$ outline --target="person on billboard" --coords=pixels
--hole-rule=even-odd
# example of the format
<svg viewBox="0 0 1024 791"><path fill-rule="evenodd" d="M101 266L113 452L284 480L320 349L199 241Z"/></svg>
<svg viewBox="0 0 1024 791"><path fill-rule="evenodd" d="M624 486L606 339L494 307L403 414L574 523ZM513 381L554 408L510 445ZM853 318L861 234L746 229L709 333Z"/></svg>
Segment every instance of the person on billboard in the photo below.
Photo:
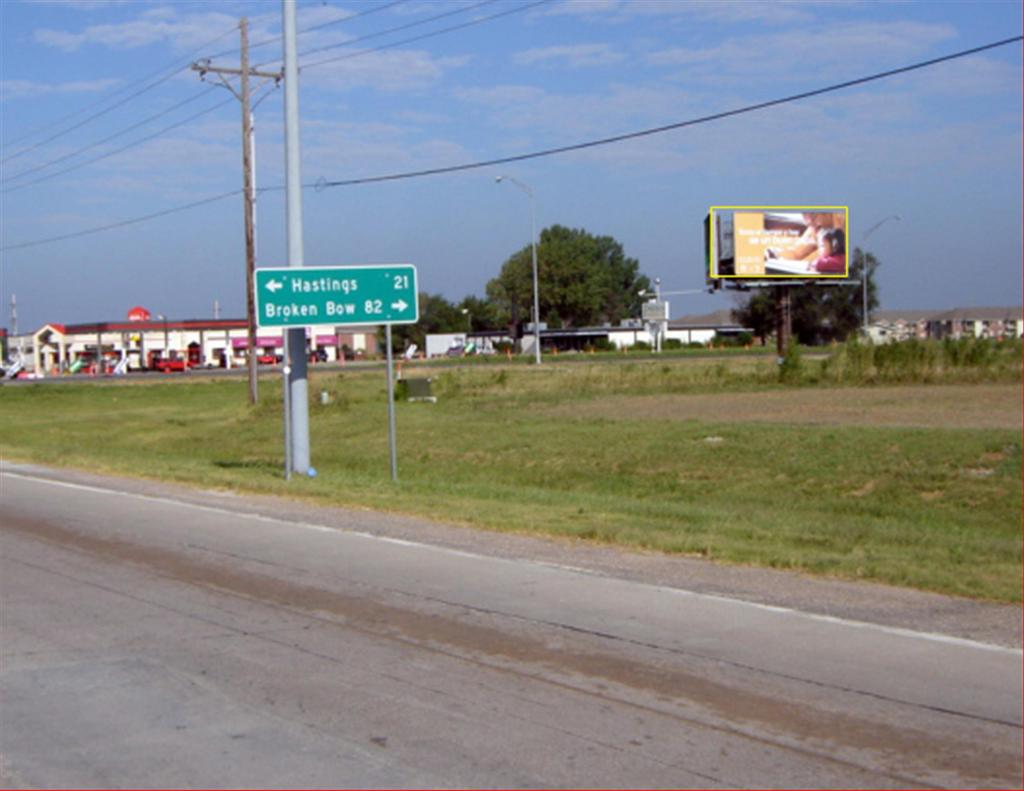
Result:
<svg viewBox="0 0 1024 791"><path fill-rule="evenodd" d="M766 249L766 259L775 258L794 261L815 260L820 257L820 234L837 227L837 215L830 213L803 213L805 229L798 239L791 245L783 249L773 248Z"/></svg>
<svg viewBox="0 0 1024 791"><path fill-rule="evenodd" d="M845 241L845 232L839 228L822 231L818 250L819 256L809 264L808 271L823 274L844 274L846 270Z"/></svg>

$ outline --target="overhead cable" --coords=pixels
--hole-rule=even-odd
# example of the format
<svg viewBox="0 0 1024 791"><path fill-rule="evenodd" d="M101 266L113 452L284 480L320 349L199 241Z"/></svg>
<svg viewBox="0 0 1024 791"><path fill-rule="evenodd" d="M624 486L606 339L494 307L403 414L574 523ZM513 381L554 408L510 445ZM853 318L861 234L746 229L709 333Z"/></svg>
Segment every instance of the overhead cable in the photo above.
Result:
<svg viewBox="0 0 1024 791"><path fill-rule="evenodd" d="M4 188L0 193L5 194L17 191L54 178L106 159L161 136L168 132L181 127L234 101L234 97L229 97L223 101L209 107L158 131L138 139L121 147L63 169L23 183Z"/></svg>
<svg viewBox="0 0 1024 791"><path fill-rule="evenodd" d="M62 241L102 232L141 223L220 201L230 197L243 194L243 190L239 189L204 198L187 204L174 207L142 216L124 220L93 228L69 233L41 240L11 245L0 248L0 251L16 250L48 243Z"/></svg>
<svg viewBox="0 0 1024 791"><path fill-rule="evenodd" d="M468 21L463 23L376 47L305 64L300 64L300 69L305 70L340 61L363 56L376 52L423 40L470 27L514 14L520 13L535 7L549 3L554 0L536 0L533 2L491 15Z"/></svg>
<svg viewBox="0 0 1024 791"><path fill-rule="evenodd" d="M910 65L839 83L818 89L683 121L647 129L564 146L482 161L402 173L334 181L319 181L315 184L303 185L321 190L332 187L349 186L437 175L523 161L582 150L681 129L802 100L925 68L934 65L1021 41L1024 36L1017 36L989 44Z"/></svg>
<svg viewBox="0 0 1024 791"><path fill-rule="evenodd" d="M150 80L157 75L163 75L161 78L133 93L116 103L98 112L67 128L61 130L34 145L25 148L0 160L1 163L20 157L81 127L157 87L171 79L190 64L194 56L225 36L235 31L238 27L234 27L211 39L198 48L182 62L180 58L170 64L124 86L104 97L72 113L5 143L7 147L34 136L38 132L48 130L108 101L114 97ZM169 69L169 73L163 74Z"/></svg>
<svg viewBox="0 0 1024 791"><path fill-rule="evenodd" d="M467 170L569 152L688 127L808 98L914 71L1022 41L1024 36L1018 36L864 77L835 84L822 88L690 120L573 145L473 163L404 173L329 182L321 181L304 187L320 189L406 179ZM26 248L69 239L141 222L217 201L236 194L241 194L239 190L130 220L53 237L0 247L0 252ZM282 191L283 187L260 188L259 192Z"/></svg>
<svg viewBox="0 0 1024 791"><path fill-rule="evenodd" d="M297 31L297 36L316 31L335 25L349 22L356 19L393 8L410 2L410 0L393 0L391 2L362 11L354 13L344 17L323 22ZM281 41L284 36L278 35L250 45L250 50L255 49ZM238 47L208 56L210 60L239 52Z"/></svg>
<svg viewBox="0 0 1024 791"><path fill-rule="evenodd" d="M470 5L448 11L426 18L414 21L388 29L368 34L342 42L310 49L298 53L300 57L350 46L357 43L426 24L448 17L469 12L478 8L492 4L498 0L481 0Z"/></svg>
<svg viewBox="0 0 1024 791"><path fill-rule="evenodd" d="M154 115L148 117L107 137L74 151L10 176L4 176L0 182L8 182L20 179L30 174L75 157L148 124L170 113L207 95L221 86L212 85L205 90L177 103Z"/></svg>

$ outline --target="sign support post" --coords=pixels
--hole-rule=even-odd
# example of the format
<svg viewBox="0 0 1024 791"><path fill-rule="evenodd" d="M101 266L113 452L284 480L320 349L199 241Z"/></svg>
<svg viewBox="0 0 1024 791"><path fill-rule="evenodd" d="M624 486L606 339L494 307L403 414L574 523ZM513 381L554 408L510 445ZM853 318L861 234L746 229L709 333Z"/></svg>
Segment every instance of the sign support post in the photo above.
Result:
<svg viewBox="0 0 1024 791"><path fill-rule="evenodd" d="M304 267L304 259L299 135L298 70L296 40L296 0L282 0L285 119L287 244L289 267L300 270ZM303 327L287 329L292 358L289 362L289 385L291 400L291 425L292 463L294 470L303 475L315 474L310 466L310 453L307 362L305 351L305 333Z"/></svg>
<svg viewBox="0 0 1024 791"><path fill-rule="evenodd" d="M290 481L293 467L292 457L291 418L289 381L291 370L289 335L286 330L283 334L283 364L282 368L283 408L284 415L283 422L284 426L285 464L285 479Z"/></svg>
<svg viewBox="0 0 1024 791"><path fill-rule="evenodd" d="M305 399L305 389L300 395L289 386L299 365L305 366L305 327L323 326L384 325L386 338L388 421L391 480L397 481L397 466L392 339L392 324L413 324L419 320L417 274L414 266L406 264L355 266L264 268L256 270L255 287L257 322L261 328L282 328L286 331L284 377L286 479L294 472L314 474L308 464L308 443L305 459L298 453L301 428L293 420L301 411L296 401Z"/></svg>
<svg viewBox="0 0 1024 791"><path fill-rule="evenodd" d="M394 386L392 344L392 332L391 323L385 324L387 378L388 420L390 467L392 481L397 483L397 458Z"/></svg>

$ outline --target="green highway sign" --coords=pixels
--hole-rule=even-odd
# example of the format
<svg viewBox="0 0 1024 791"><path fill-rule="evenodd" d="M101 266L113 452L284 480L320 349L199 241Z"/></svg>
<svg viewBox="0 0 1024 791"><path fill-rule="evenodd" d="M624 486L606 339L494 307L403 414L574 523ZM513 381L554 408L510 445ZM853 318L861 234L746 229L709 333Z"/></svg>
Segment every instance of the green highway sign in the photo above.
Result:
<svg viewBox="0 0 1024 791"><path fill-rule="evenodd" d="M258 327L299 327L323 325L408 324L418 321L418 292L415 266L406 264L357 266L262 268L255 271L256 318Z"/></svg>

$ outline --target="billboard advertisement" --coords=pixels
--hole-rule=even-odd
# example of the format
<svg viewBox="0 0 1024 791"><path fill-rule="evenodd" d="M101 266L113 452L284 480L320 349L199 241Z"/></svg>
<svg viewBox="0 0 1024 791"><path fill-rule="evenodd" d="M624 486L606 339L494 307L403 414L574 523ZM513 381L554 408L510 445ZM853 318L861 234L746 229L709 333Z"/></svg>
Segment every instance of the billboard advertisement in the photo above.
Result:
<svg viewBox="0 0 1024 791"><path fill-rule="evenodd" d="M849 277L849 260L847 248L848 208L841 206L798 207L790 206L761 207L741 206L712 206L706 224L709 279L783 279L798 280Z"/></svg>

